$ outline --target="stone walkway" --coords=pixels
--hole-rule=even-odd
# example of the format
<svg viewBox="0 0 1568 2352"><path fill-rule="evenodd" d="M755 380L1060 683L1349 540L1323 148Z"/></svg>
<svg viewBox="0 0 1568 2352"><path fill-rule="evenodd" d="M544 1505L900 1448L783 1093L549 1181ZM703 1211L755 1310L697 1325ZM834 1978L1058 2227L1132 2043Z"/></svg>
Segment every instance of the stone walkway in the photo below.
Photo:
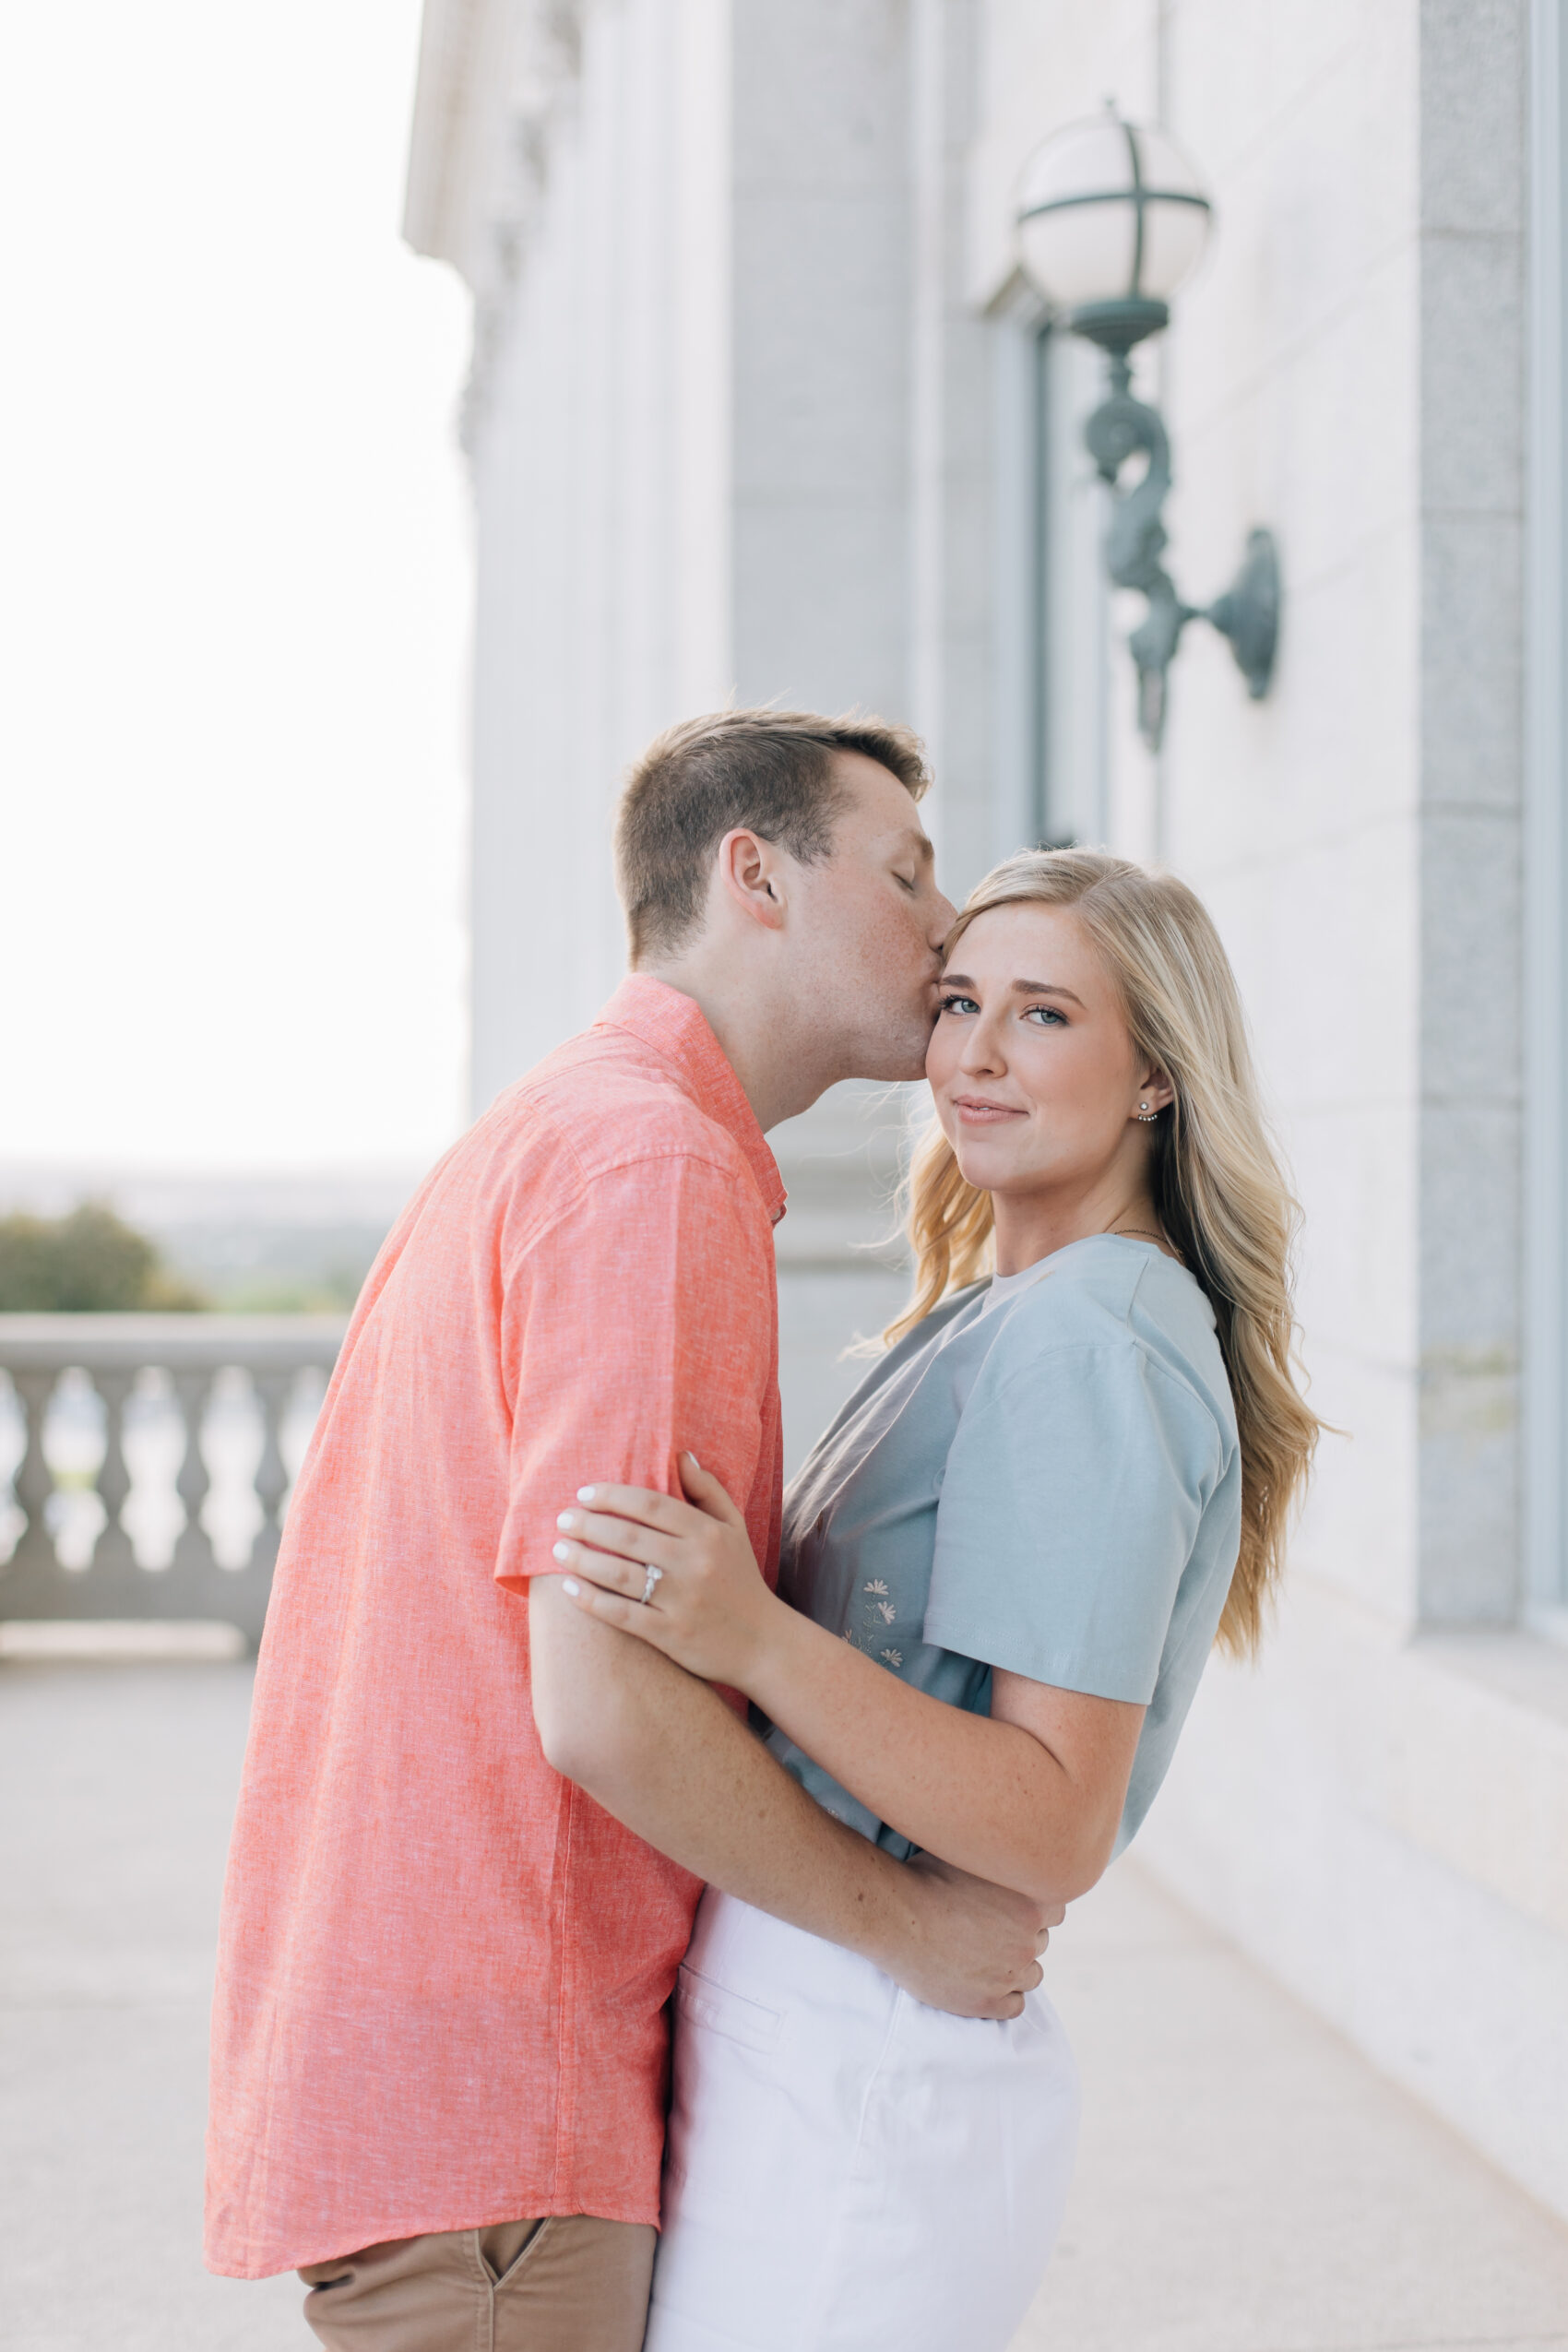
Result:
<svg viewBox="0 0 1568 2352"><path fill-rule="evenodd" d="M1124 1862L1071 1918L1052 1947L1051 1986L1081 2055L1086 2090L1085 2146L1061 2254L1016 2352L1539 2352L1568 2345L1568 2234ZM249 1672L240 1665L0 1665L0 2346L24 2352L308 2352L292 2280L249 2285L207 2278L198 2252L206 1994L223 1851L244 1736Z"/></svg>
<svg viewBox="0 0 1568 2352"><path fill-rule="evenodd" d="M1568 2345L1568 2231L1156 1885L1129 1859L1118 1864L1053 1940L1050 1986L1080 2057L1086 2113L1079 2164L1056 2262L1015 2352L1539 2352Z"/></svg>

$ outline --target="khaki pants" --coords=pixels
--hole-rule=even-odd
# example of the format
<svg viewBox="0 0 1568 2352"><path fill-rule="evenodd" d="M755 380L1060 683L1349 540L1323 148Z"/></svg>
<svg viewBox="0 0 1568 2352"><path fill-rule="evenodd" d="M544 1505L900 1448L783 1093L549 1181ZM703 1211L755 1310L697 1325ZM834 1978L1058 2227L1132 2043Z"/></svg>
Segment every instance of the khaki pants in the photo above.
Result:
<svg viewBox="0 0 1568 2352"><path fill-rule="evenodd" d="M327 2352L640 2352L657 2234L653 2227L574 2215L392 2240L303 2269L306 2319Z"/></svg>

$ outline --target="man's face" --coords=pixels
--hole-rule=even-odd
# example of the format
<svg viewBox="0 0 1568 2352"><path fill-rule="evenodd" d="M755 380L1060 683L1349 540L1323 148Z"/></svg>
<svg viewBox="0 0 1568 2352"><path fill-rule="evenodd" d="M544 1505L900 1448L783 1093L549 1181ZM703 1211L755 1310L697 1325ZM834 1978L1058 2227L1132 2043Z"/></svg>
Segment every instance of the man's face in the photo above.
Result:
<svg viewBox="0 0 1568 2352"><path fill-rule="evenodd" d="M835 773L849 793L835 826L832 852L826 861L796 869L795 896L801 921L792 930L803 1003L836 1039L843 1075L891 1080L920 1079L935 1016L941 946L956 910L936 886L933 854L915 802L895 776L867 756L842 752L834 755Z"/></svg>

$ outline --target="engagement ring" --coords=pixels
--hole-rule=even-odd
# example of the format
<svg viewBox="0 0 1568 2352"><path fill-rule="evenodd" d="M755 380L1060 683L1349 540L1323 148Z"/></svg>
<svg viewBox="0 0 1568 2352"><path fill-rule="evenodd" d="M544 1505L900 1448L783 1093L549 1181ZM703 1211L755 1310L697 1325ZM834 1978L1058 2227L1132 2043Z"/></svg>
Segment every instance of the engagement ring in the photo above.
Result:
<svg viewBox="0 0 1568 2352"><path fill-rule="evenodd" d="M647 1563L645 1572L645 1585L641 1598L643 1605L648 1605L651 1601L654 1591L664 1573L661 1568Z"/></svg>

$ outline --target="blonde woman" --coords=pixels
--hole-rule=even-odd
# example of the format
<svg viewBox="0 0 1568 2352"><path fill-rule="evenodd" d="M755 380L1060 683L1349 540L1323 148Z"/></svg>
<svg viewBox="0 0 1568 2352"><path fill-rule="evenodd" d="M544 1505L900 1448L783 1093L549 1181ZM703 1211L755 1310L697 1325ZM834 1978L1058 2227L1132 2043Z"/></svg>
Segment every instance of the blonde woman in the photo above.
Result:
<svg viewBox="0 0 1568 2352"><path fill-rule="evenodd" d="M758 1577L739 1512L688 1455L681 1467L689 1503L624 1488L585 1488L559 1547L577 1604L751 1697L777 1752L822 1804L903 1858L921 1850L1051 1904L1081 1895L1135 1831L1162 1779L1209 1649L1254 1647L1317 1429L1294 1384L1289 1256L1294 1212L1260 1115L1236 986L1210 918L1181 882L1096 851L1020 853L982 882L953 927L927 1069L938 1119L911 1171L914 1302L789 1491L778 1598ZM652 2352L1003 2352L1046 2269L1071 2171L1078 2103L1072 2053L1041 1990L1003 2023L959 2019L923 2008L867 1962L709 1890L681 1978L663 2228L646 2345Z"/></svg>

